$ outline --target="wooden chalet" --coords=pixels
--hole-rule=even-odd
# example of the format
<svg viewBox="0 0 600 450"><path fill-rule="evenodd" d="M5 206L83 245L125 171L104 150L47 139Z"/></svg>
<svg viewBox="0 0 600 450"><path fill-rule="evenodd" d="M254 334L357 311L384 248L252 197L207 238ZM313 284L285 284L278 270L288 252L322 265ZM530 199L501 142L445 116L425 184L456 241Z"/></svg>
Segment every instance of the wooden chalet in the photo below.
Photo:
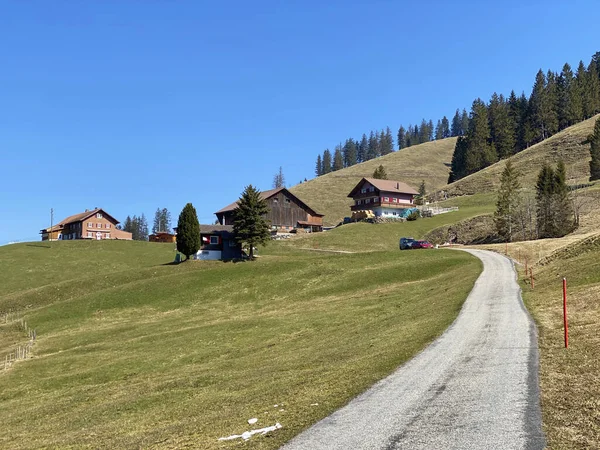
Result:
<svg viewBox="0 0 600 450"><path fill-rule="evenodd" d="M150 234L148 237L149 242L170 243L175 243L176 241L176 235L171 233L165 232L156 232L158 233Z"/></svg>
<svg viewBox="0 0 600 450"><path fill-rule="evenodd" d="M270 221L272 230L277 231L290 231L294 229L301 228L313 232L322 231L324 215L317 212L285 188L280 188L261 192L260 196L268 203L269 211L266 218ZM233 225L233 211L239 206L237 201L219 210L215 213L221 225Z"/></svg>
<svg viewBox="0 0 600 450"><path fill-rule="evenodd" d="M204 260L226 260L241 259L245 256L242 250L241 244L236 241L233 232L233 226L229 225L200 225L201 243L201 247L195 256L195 259Z"/></svg>
<svg viewBox="0 0 600 450"><path fill-rule="evenodd" d="M419 194L416 190L405 183L398 181L369 178L362 178L347 196L355 201L350 207L351 211L361 211L372 210L376 217L399 218L405 218L416 206L414 203L414 197Z"/></svg>

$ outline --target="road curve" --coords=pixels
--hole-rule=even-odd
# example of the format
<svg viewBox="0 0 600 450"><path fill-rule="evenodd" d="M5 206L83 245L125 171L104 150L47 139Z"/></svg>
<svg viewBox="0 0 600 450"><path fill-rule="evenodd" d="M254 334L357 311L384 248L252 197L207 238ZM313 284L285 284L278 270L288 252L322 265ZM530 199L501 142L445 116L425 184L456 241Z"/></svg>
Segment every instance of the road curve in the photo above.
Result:
<svg viewBox="0 0 600 450"><path fill-rule="evenodd" d="M480 250L466 250L483 261L484 268L455 322L442 336L406 364L340 409L308 429L283 446L283 450L356 449L543 449L545 443L542 431L538 382L538 356L536 327L523 305L512 262L499 254Z"/></svg>

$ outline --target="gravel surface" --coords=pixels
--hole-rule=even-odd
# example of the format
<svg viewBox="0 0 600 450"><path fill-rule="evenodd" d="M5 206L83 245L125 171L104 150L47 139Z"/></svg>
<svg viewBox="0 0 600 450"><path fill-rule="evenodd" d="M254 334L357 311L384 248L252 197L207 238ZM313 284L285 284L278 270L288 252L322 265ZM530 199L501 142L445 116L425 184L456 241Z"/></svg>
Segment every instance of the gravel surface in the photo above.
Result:
<svg viewBox="0 0 600 450"><path fill-rule="evenodd" d="M436 341L396 371L342 408L305 431L282 447L286 450L356 449L543 449L545 442L542 432L538 382L538 356L536 327L523 306L512 262L499 254L480 250L465 250L483 260L484 269L453 325Z"/></svg>

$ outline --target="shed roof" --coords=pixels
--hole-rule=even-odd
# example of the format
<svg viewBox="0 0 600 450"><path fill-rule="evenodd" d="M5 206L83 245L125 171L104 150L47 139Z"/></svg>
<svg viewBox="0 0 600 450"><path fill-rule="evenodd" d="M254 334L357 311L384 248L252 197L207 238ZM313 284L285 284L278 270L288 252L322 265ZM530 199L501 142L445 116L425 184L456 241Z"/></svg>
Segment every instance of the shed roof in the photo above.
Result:
<svg viewBox="0 0 600 450"><path fill-rule="evenodd" d="M304 206L304 207L310 211L313 216L323 217L324 215L317 212L300 199L295 195L290 192L287 188L283 187L260 192L260 199L266 200L283 191L290 196L297 200L297 202ZM238 208L238 201L236 201L219 210L214 214L218 214L232 211Z"/></svg>

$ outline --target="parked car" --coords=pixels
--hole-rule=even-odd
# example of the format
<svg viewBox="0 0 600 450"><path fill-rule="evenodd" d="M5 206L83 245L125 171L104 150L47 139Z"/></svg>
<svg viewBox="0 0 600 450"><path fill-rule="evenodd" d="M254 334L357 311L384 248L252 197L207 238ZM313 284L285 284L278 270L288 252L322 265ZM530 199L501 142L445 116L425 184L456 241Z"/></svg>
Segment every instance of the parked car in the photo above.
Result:
<svg viewBox="0 0 600 450"><path fill-rule="evenodd" d="M411 248L415 249L422 248L433 248L433 246L430 242L422 240L418 241L414 241L411 245Z"/></svg>
<svg viewBox="0 0 600 450"><path fill-rule="evenodd" d="M410 237L402 237L399 242L399 246L400 250L405 250L414 248L412 246L413 243L417 242L416 240Z"/></svg>

